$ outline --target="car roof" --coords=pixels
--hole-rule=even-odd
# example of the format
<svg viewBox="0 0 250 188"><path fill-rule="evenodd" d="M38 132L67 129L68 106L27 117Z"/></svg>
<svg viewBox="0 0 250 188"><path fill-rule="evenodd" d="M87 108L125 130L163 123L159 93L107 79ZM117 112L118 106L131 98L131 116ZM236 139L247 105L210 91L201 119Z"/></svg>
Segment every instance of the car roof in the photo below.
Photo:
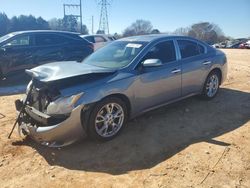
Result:
<svg viewBox="0 0 250 188"><path fill-rule="evenodd" d="M197 40L191 37L185 36L175 35L159 34L151 34L149 35L134 36L120 39L118 40L121 41L137 41L146 42L150 42L161 39L166 39L181 38L186 39Z"/></svg>
<svg viewBox="0 0 250 188"><path fill-rule="evenodd" d="M81 35L82 37L93 36L101 36L108 37L113 35L105 34L87 34L85 35Z"/></svg>
<svg viewBox="0 0 250 188"><path fill-rule="evenodd" d="M18 31L11 33L15 35L21 34L32 33L49 33L64 34L71 34L78 35L81 33L72 32L64 31L50 30L29 30L25 31Z"/></svg>

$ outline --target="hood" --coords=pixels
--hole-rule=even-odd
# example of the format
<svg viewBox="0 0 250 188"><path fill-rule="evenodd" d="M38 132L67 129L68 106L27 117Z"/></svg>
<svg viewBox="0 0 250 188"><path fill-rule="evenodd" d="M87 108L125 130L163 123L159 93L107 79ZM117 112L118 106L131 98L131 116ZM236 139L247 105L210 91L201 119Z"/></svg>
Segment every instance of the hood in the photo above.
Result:
<svg viewBox="0 0 250 188"><path fill-rule="evenodd" d="M106 68L99 67L73 61L65 61L61 62L56 62L47 64L34 68L30 70L26 70L27 75L28 74L37 80L41 81L42 82L49 82L63 79L68 78L80 76L95 73L93 74L104 73L110 73L115 72L115 70Z"/></svg>

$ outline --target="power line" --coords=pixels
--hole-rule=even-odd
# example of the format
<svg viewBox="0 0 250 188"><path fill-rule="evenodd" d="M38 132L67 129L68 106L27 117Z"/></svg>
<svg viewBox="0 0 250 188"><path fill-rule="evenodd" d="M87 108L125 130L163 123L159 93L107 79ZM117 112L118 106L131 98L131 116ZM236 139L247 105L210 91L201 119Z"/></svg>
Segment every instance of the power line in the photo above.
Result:
<svg viewBox="0 0 250 188"><path fill-rule="evenodd" d="M82 0L79 0L79 4L63 4L64 16L64 17L67 16L73 16L77 18L77 19L80 18L80 23L81 33L83 32L82 21ZM66 9L69 8L67 9L74 8L78 8L79 10L79 14L73 14L75 15L71 14L66 14Z"/></svg>
<svg viewBox="0 0 250 188"><path fill-rule="evenodd" d="M92 26L92 34L94 34L94 16L92 16L92 22L91 20L92 24L91 22Z"/></svg>
<svg viewBox="0 0 250 188"><path fill-rule="evenodd" d="M107 6L111 5L110 4L108 0L100 0L98 4L101 5L100 21L99 22L99 31L103 31L104 33L109 34L109 26L108 15L108 11Z"/></svg>

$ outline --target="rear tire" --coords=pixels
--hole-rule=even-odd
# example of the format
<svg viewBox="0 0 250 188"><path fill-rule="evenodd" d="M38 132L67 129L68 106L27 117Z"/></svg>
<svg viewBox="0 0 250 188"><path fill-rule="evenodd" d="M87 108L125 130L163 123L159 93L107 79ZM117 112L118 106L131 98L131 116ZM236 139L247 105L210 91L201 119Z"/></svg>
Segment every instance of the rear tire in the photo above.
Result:
<svg viewBox="0 0 250 188"><path fill-rule="evenodd" d="M123 128L125 123L126 123L128 115L127 108L125 102L120 99L121 98L113 97L109 97L97 103L96 105L91 112L90 117L88 124L88 130L89 136L93 139L103 141L107 141L112 139L118 135L121 131Z"/></svg>
<svg viewBox="0 0 250 188"><path fill-rule="evenodd" d="M210 100L212 99L218 94L219 90L220 83L221 79L220 75L217 71L214 71L210 72L207 78L203 87L202 98L206 100Z"/></svg>

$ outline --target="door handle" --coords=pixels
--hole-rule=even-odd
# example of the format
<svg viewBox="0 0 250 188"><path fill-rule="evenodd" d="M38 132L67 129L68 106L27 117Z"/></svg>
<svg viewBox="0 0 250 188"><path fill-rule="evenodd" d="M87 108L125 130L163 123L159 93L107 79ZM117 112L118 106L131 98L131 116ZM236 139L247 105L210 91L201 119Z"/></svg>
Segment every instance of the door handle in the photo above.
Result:
<svg viewBox="0 0 250 188"><path fill-rule="evenodd" d="M203 65L209 65L213 62L209 61L205 61L204 63L203 61Z"/></svg>
<svg viewBox="0 0 250 188"><path fill-rule="evenodd" d="M171 73L173 74L176 74L182 71L180 70L182 69L175 69L174 70L173 69Z"/></svg>

